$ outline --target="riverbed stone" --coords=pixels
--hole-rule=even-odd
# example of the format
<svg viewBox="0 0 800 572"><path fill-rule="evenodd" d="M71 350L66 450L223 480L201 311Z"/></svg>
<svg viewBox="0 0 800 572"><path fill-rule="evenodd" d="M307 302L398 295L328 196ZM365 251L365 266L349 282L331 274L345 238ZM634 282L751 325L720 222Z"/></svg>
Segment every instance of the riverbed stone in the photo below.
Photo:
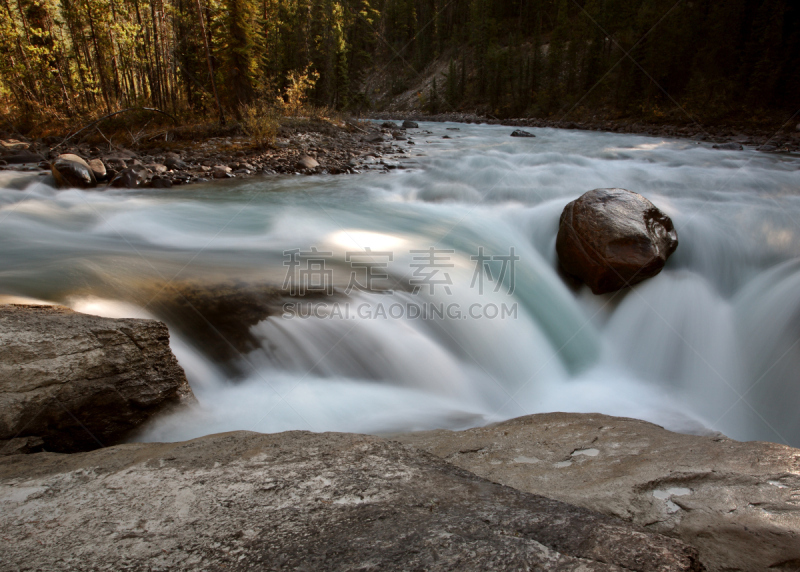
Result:
<svg viewBox="0 0 800 572"><path fill-rule="evenodd" d="M297 169L314 169L320 166L317 160L307 155L301 155L297 163Z"/></svg>
<svg viewBox="0 0 800 572"><path fill-rule="evenodd" d="M419 128L419 126L417 122L409 120L404 120L401 126L405 129L415 129Z"/></svg>
<svg viewBox="0 0 800 572"><path fill-rule="evenodd" d="M58 187L61 188L92 188L96 186L97 182L94 173L84 159L72 154L64 154L51 163L51 171Z"/></svg>
<svg viewBox="0 0 800 572"><path fill-rule="evenodd" d="M41 454L12 456L0 466L0 559L11 568L62 570L142 569L219 570L460 570L659 571L702 571L694 549L681 542L582 508L495 484L418 450L375 437L351 434L295 432L266 435L239 431L171 444L127 444L75 455Z"/></svg>
<svg viewBox="0 0 800 572"><path fill-rule="evenodd" d="M587 284L595 294L611 292L633 285L658 274L678 245L677 233L670 218L643 196L625 189L612 188L592 190L566 205L561 215L556 243L556 248L560 264L565 272Z"/></svg>
<svg viewBox="0 0 800 572"><path fill-rule="evenodd" d="M166 167L172 170L184 170L189 168L187 164L178 157L170 156L168 155L165 159L165 163Z"/></svg>
<svg viewBox="0 0 800 572"><path fill-rule="evenodd" d="M712 145L712 149L725 150L744 150L741 144L734 142L727 142L725 143L721 143Z"/></svg>
<svg viewBox="0 0 800 572"><path fill-rule="evenodd" d="M77 313L67 308L54 306L0 305L0 450L4 449L5 441L27 437L41 438L45 450L64 452L83 451L120 442L152 416L194 401L183 371L169 347L169 332L163 323L152 320L123 319L118 320Z"/></svg>
<svg viewBox="0 0 800 572"><path fill-rule="evenodd" d="M212 171L214 178L219 179L226 178L230 178L232 169L225 165L216 165L212 167Z"/></svg>
<svg viewBox="0 0 800 572"><path fill-rule="evenodd" d="M124 188L136 188L143 184L146 180L148 172L145 168L136 166L124 169L115 175L109 183L109 187Z"/></svg>
<svg viewBox="0 0 800 572"><path fill-rule="evenodd" d="M595 414L551 413L527 416L486 427L457 432L443 430L408 434L394 437L492 481L594 510L685 541L698 549L702 563L712 572L796 570L800 559L800 449L772 443L735 441L718 434L703 436L677 434L645 421Z"/></svg>
<svg viewBox="0 0 800 572"><path fill-rule="evenodd" d="M89 167L92 171L95 176L96 180L101 181L106 180L108 174L105 166L101 159L96 158L90 160L87 162Z"/></svg>
<svg viewBox="0 0 800 572"><path fill-rule="evenodd" d="M27 151L22 151L2 156L8 165L15 164L38 163L46 159L45 157L39 153Z"/></svg>
<svg viewBox="0 0 800 572"><path fill-rule="evenodd" d="M109 156L103 157L103 161L105 165L109 168L114 169L120 171L127 167L127 160L130 160L127 157L114 155L115 156Z"/></svg>
<svg viewBox="0 0 800 572"><path fill-rule="evenodd" d="M531 138L536 136L534 134L524 130L516 129L518 130L514 130L511 134L511 138L512 137Z"/></svg>

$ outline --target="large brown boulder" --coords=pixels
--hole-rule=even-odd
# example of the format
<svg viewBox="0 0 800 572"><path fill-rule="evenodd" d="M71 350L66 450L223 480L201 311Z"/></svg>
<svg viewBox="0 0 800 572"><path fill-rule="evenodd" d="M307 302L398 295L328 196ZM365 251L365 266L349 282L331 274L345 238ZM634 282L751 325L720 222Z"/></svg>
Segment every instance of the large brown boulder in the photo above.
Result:
<svg viewBox="0 0 800 572"><path fill-rule="evenodd" d="M684 543L604 515L487 481L419 450L367 435L296 432L267 435L245 432L226 433L174 444L129 444L76 455L39 454L10 456L0 467L0 560L8 570L174 570L453 571L518 570L608 572L686 572L703 570L694 549Z"/></svg>
<svg viewBox="0 0 800 572"><path fill-rule="evenodd" d="M678 246L678 238L671 219L648 200L639 194L623 189L594 189L566 205L561 215L556 247L560 263L565 272L586 283L595 294L607 293L638 283L659 273L668 258Z"/></svg>
<svg viewBox="0 0 800 572"><path fill-rule="evenodd" d="M148 419L165 410L194 400L183 371L169 347L169 333L165 324L153 320L104 318L76 313L66 308L55 306L0 305L0 450L6 453L39 445L48 451L69 452L92 449L118 443Z"/></svg>
<svg viewBox="0 0 800 572"><path fill-rule="evenodd" d="M624 519L653 531L683 540L697 548L702 562L711 572L797 570L800 558L800 449L772 443L734 441L719 435L699 436L674 433L647 422L598 414L548 413L517 418L497 425L457 432L440 430L396 436L398 440L432 453L449 462L492 481Z"/></svg>

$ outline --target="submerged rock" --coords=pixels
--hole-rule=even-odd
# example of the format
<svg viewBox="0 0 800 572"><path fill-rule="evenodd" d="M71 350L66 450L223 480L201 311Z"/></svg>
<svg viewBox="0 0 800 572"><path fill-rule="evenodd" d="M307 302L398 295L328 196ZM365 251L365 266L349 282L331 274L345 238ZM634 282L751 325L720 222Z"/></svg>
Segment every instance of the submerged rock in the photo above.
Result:
<svg viewBox="0 0 800 572"><path fill-rule="evenodd" d="M419 127L418 123L413 121L408 120L404 120L406 121L403 121L402 126L404 129L414 129L419 128Z"/></svg>
<svg viewBox="0 0 800 572"><path fill-rule="evenodd" d="M0 305L0 441L6 441L26 437L40 438L44 448L49 451L69 452L87 450L118 443L153 415L175 406L194 401L183 371L169 347L169 332L163 323L152 320L123 319L118 320L80 314L59 306Z"/></svg>
<svg viewBox="0 0 800 572"><path fill-rule="evenodd" d="M31 569L119 569L123 562L128 569L234 570L382 570L477 571L492 570L627 571L670 572L703 570L694 549L681 542L592 511L492 483L420 451L371 436L331 433L294 432L267 435L245 432L224 433L182 443L122 445L93 452L67 456L51 454L14 456L0 466L0 531L4 540L0 553L7 567Z"/></svg>
<svg viewBox="0 0 800 572"><path fill-rule="evenodd" d="M526 131L519 129L515 130L511 133L511 137L522 137L526 138L531 137L535 137L535 135L527 131Z"/></svg>
<svg viewBox="0 0 800 572"><path fill-rule="evenodd" d="M490 480L521 490L571 503L614 516L682 540L699 549L700 559L711 572L795 570L800 559L800 450L772 443L736 442L720 435L700 436L677 434L643 421L596 414L550 413L522 417L492 426L459 432L437 431L415 433L394 437L403 442L418 447Z"/></svg>
<svg viewBox="0 0 800 572"><path fill-rule="evenodd" d="M678 246L678 238L671 219L641 195L624 189L594 189L566 205L560 219L556 248L561 266L565 272L586 283L595 294L607 293L638 283L659 273L669 257Z"/></svg>
<svg viewBox="0 0 800 572"><path fill-rule="evenodd" d="M715 144L711 146L713 149L724 150L744 150L741 144L734 142L728 142L726 143Z"/></svg>

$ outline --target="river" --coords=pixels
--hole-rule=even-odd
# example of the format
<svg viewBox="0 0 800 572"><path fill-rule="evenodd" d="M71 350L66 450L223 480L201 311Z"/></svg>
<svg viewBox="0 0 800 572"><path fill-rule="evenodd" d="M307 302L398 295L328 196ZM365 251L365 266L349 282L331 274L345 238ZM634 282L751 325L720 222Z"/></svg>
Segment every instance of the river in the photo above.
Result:
<svg viewBox="0 0 800 572"><path fill-rule="evenodd" d="M721 432L735 439L800 443L800 157L746 151L719 151L692 141L582 131L531 129L536 138L511 138L509 127L422 122L430 134L417 135L402 169L343 176L278 176L165 190L57 191L29 175L0 172L0 292L3 301L36 300L61 303L85 312L116 317L164 318L172 331L172 345L198 398L198 408L158 419L139 438L145 440L178 440L237 428L267 432L294 430L385 433L436 428L465 428L530 413L553 411L599 412L648 420L674 430L696 433ZM568 283L558 272L554 244L563 205L590 189L619 186L645 195L673 219L681 243L661 274L627 291L599 296ZM244 351L220 333L219 346L232 348L225 360L211 354L153 300L185 283L271 285L314 296L286 298L268 318L242 327L251 341Z"/></svg>

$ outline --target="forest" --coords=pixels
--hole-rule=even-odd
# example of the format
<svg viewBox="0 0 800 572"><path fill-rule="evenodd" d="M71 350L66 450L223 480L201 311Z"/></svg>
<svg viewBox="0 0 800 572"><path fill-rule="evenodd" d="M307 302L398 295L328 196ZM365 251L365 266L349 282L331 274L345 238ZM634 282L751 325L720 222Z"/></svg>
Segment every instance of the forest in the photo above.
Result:
<svg viewBox="0 0 800 572"><path fill-rule="evenodd" d="M433 82L417 94L418 107L427 112L466 111L498 117L554 117L594 115L672 120L698 116L708 122L773 117L798 110L800 97L800 4L786 0L349 0L1 0L0 15L0 111L15 121L69 123L76 118L93 117L134 106L153 106L185 120L201 118L224 122L257 109L297 107L305 102L316 107L364 114L381 108L437 69Z"/></svg>

